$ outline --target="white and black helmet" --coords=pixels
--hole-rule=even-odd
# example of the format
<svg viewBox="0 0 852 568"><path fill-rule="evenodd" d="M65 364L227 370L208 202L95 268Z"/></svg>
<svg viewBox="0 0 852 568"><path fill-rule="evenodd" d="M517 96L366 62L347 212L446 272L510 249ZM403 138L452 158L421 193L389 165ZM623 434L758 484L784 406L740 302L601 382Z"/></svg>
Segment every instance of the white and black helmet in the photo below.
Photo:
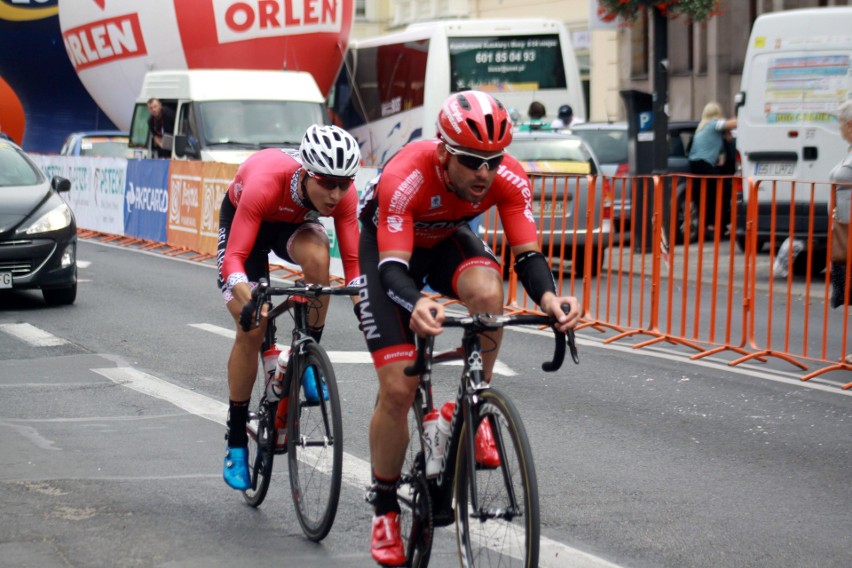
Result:
<svg viewBox="0 0 852 568"><path fill-rule="evenodd" d="M309 173L344 178L351 178L355 176L358 170L361 156L357 141L346 131L336 126L324 126L312 125L306 132L300 145L300 154L303 165Z"/></svg>

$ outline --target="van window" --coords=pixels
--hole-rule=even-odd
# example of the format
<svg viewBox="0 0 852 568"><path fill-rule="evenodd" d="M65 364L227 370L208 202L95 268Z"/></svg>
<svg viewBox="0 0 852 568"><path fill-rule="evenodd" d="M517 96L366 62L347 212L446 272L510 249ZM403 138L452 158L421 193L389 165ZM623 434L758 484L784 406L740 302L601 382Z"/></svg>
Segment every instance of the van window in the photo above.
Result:
<svg viewBox="0 0 852 568"><path fill-rule="evenodd" d="M212 101L196 103L197 118L201 124L204 145L241 144L256 146L262 146L268 144L299 144L307 128L314 124L324 124L327 120L321 104L307 102L285 101L244 101Z"/></svg>
<svg viewBox="0 0 852 568"><path fill-rule="evenodd" d="M148 120L150 116L146 103L137 103L135 107L131 125L129 146L139 148L146 147L148 140Z"/></svg>

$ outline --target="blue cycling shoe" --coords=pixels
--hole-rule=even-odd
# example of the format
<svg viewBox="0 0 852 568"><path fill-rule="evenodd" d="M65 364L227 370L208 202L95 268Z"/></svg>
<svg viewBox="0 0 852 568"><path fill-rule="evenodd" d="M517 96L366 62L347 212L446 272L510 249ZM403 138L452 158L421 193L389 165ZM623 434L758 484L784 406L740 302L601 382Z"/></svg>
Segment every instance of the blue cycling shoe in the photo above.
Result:
<svg viewBox="0 0 852 568"><path fill-rule="evenodd" d="M316 375L313 366L309 366L305 371L303 377L303 386L305 397L308 402L318 402L317 382ZM321 381L323 397L324 400L328 400L328 390L325 382Z"/></svg>
<svg viewBox="0 0 852 568"><path fill-rule="evenodd" d="M228 447L226 451L226 455L224 459L223 478L228 485L234 489L244 491L250 488L251 484L247 458L247 448L235 447L237 448Z"/></svg>

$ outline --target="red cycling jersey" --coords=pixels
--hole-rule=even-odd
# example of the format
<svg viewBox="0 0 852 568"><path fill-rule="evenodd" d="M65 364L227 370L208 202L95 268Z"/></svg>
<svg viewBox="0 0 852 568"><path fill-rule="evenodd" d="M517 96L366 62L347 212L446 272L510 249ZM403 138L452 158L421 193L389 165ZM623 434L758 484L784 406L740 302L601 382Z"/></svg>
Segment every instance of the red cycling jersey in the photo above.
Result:
<svg viewBox="0 0 852 568"><path fill-rule="evenodd" d="M412 252L414 247L430 248L449 236L460 226L496 205L509 242L513 247L537 241L537 226L531 210L531 193L527 175L517 160L508 155L504 157L486 197L480 203L471 203L460 199L446 187L443 168L436 153L438 139L409 143L386 165L376 186L368 187L362 199L365 205L361 215L362 222L371 222L376 226L379 251L397 251Z"/></svg>
<svg viewBox="0 0 852 568"><path fill-rule="evenodd" d="M239 168L228 190L229 199L236 209L222 264L222 277L227 283L233 274L244 276L246 259L252 251L262 222L276 222L298 224L318 219L321 215L303 198L299 182L302 166L297 153L274 149L265 149L250 156ZM358 199L356 191L350 188L330 215L334 223L346 280L351 281L359 276L358 255L359 228L356 213Z"/></svg>

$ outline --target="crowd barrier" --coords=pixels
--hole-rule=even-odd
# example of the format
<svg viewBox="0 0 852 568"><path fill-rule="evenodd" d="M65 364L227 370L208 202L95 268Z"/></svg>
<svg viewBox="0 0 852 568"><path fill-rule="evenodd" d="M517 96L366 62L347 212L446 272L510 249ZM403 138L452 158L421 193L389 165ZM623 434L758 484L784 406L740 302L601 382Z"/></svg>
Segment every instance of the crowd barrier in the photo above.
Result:
<svg viewBox="0 0 852 568"><path fill-rule="evenodd" d="M609 178L608 185L616 188L614 210L626 212L612 220L610 232L599 232L586 239L581 249L543 250L551 259L559 292L580 297L585 310L580 327L610 334L603 343L630 341L636 349L663 342L686 347L694 360L729 353L731 367L753 360L765 362L772 358L785 361L806 380L833 371L852 371L852 358L847 362L848 306L830 308L832 266L829 255L832 219L826 213L834 207L835 188L827 184L780 181L753 182L727 176L666 175ZM510 259L504 255L504 272L508 273L507 311L536 311L537 307L517 286ZM786 239L805 245L799 255L788 254L784 263L776 262L778 250ZM485 241L502 250L502 236L489 232L491 218L484 218ZM578 254L586 260L581 270L558 270ZM579 233L574 227L567 242L577 242ZM566 215L590 214L567 208ZM849 298L849 277L842 283ZM533 185L539 175L531 174Z"/></svg>
<svg viewBox="0 0 852 568"><path fill-rule="evenodd" d="M730 366L776 358L786 362L807 380L832 371L852 371L852 357L847 361L849 305L831 309L832 277L841 271L829 261L832 218L825 212L834 208L835 188L825 183L804 183L781 180L755 182L733 177L700 177L685 175L618 177L531 175L540 226L554 227L555 215L563 218L561 239L550 233L544 251L550 258L559 292L580 297L585 308L580 328L609 334L604 343L631 341L635 349L663 342L687 348L695 359L731 353ZM48 175L60 174L73 182L68 199L82 233L175 255L188 253L195 259L215 257L219 205L236 170L236 165L185 161L90 158L37 155L36 160ZM493 209L479 221L483 238L500 256L507 279L507 312L537 311L519 284L512 268L512 259ZM784 240L801 242L804 249L798 256L788 255L786 263L775 262ZM338 279L343 272L332 224L325 223L332 245L332 273ZM355 182L360 190L377 170L363 169ZM847 276L840 285L848 299L851 279ZM846 275L852 274L852 254L847 255ZM585 200L576 198L580 191L588 192ZM840 386L850 390L852 382Z"/></svg>

